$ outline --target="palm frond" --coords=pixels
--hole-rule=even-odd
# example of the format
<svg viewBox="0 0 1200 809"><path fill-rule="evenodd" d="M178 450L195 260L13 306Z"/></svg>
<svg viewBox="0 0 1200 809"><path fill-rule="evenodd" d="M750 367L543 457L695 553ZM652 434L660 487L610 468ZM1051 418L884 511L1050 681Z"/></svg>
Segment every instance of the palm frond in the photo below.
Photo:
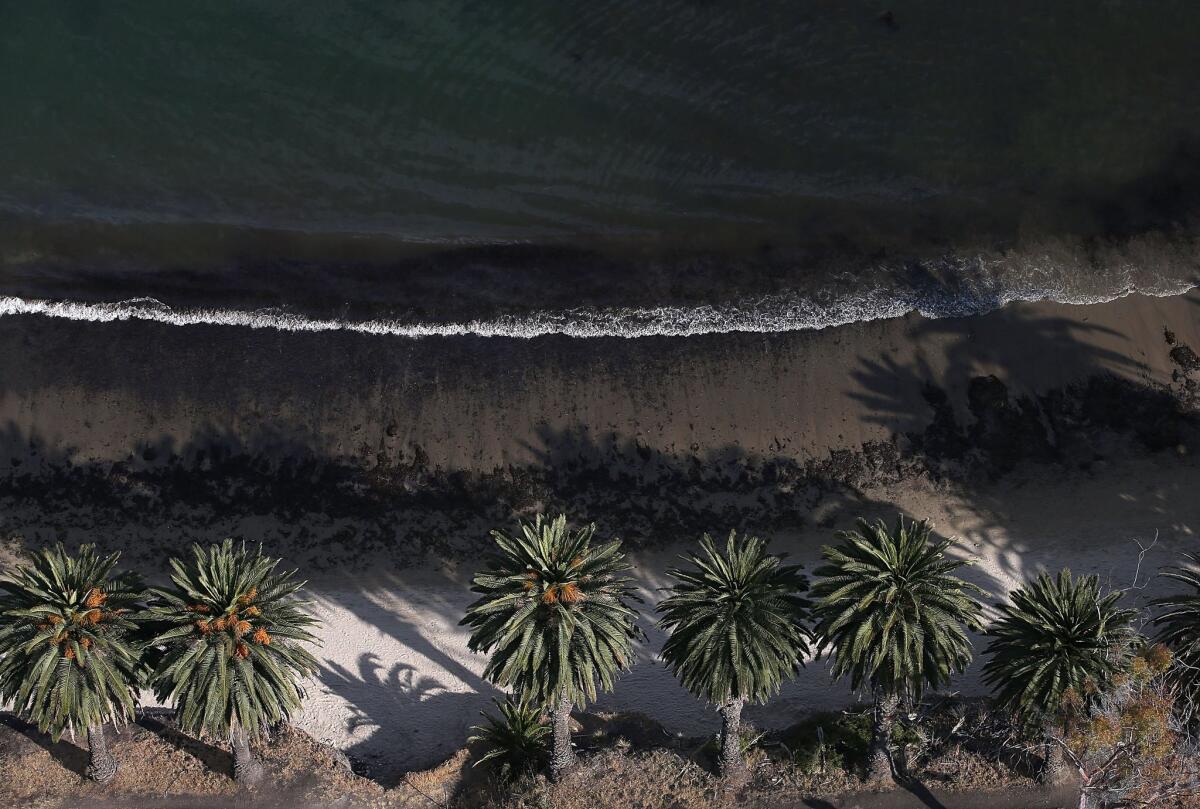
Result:
<svg viewBox="0 0 1200 809"><path fill-rule="evenodd" d="M578 706L595 700L599 690L611 688L617 675L633 663L633 643L642 637L631 602L637 601L619 541L593 546L594 524L571 531L564 514L551 520L538 514L533 522L520 522L517 533L491 532L498 550L489 559L489 569L476 575L470 588L481 596L469 607L461 623L472 628L468 643L472 650L492 654L483 676L542 705L562 695Z"/></svg>
<svg viewBox="0 0 1200 809"><path fill-rule="evenodd" d="M814 572L822 578L812 587L820 648L833 650L833 677L849 676L853 689L868 687L890 693L919 695L926 686L936 688L946 685L952 676L966 669L973 655L967 630L978 628L981 606L975 597L984 591L952 574L968 562L949 558L945 553L954 540L933 538L929 522L907 523L900 517L892 530L882 521L858 520L856 530L838 533L838 545L823 548L824 565Z"/></svg>
<svg viewBox="0 0 1200 809"><path fill-rule="evenodd" d="M476 761L474 766L487 765L495 767L503 778L510 779L542 768L546 762L545 740L551 731L541 708L531 700L508 698L503 701L495 701L498 715L481 712L485 724L472 727L473 735L468 739L468 743L481 743L487 747L485 754Z"/></svg>
<svg viewBox="0 0 1200 809"><path fill-rule="evenodd" d="M133 719L139 680L139 657L133 642L143 589L133 574L111 576L119 554L99 555L94 545L83 545L73 557L60 544L33 553L28 561L0 580L0 702L11 702L12 708L57 740L65 730L72 732L108 722L121 722Z"/></svg>
<svg viewBox="0 0 1200 809"><path fill-rule="evenodd" d="M228 539L210 547L193 546L190 563L172 559L172 588L153 588L153 601L145 616L160 628L150 643L160 654L150 682L158 699L176 706L180 727L190 732L225 739L235 724L244 729L250 738L257 738L268 726L286 719L299 708L303 695L298 680L315 672L318 663L305 647L317 641L309 630L317 623L294 594L305 584L294 579L295 572L275 573L279 561Z"/></svg>
<svg viewBox="0 0 1200 809"><path fill-rule="evenodd" d="M813 637L806 626L809 603L801 596L808 586L799 566L782 564L781 558L766 554L766 543L754 536L739 537L731 530L723 555L707 533L700 541L701 553L683 557L692 567L668 569L667 574L675 582L667 591L671 595L658 605L662 627L670 633L661 656L686 688L707 701L718 704L735 697L764 702L801 666Z"/></svg>
<svg viewBox="0 0 1200 809"><path fill-rule="evenodd" d="M1001 617L988 629L989 644L985 652L989 657L983 668L984 682L992 687L997 704L1032 724L1042 724L1059 714L1068 691L1080 698L1097 689L1103 689L1123 667L1128 658L1129 639L1136 610L1118 608L1121 592L1101 593L1098 576L1074 577L1066 568L1053 577L1043 572L1034 580L1011 592L1007 601L996 605Z"/></svg>
<svg viewBox="0 0 1200 809"><path fill-rule="evenodd" d="M1173 669L1173 678L1191 704L1200 704L1200 555L1184 554L1188 564L1164 568L1161 575L1183 586L1183 591L1155 599L1150 604L1158 610L1153 622L1159 627L1158 640L1168 646L1175 656L1176 664Z"/></svg>

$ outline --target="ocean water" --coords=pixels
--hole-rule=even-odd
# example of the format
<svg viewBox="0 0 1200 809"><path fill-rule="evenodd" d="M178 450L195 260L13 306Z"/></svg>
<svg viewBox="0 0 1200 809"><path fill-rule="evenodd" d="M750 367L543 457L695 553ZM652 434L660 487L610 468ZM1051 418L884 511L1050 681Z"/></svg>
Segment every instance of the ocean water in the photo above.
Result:
<svg viewBox="0 0 1200 809"><path fill-rule="evenodd" d="M813 328L918 310L934 316L985 311L1015 299L1100 300L1134 292L1173 294L1196 284L1200 201L1199 5L1188 2L879 2L671 0L488 0L170 3L6 0L0 11L0 313L317 330L349 329L384 335L625 336Z"/></svg>

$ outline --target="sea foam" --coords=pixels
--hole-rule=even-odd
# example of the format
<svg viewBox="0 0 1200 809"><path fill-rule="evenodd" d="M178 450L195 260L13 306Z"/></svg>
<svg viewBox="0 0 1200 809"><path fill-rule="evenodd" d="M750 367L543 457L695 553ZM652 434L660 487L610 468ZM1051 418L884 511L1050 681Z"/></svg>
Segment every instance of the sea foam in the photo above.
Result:
<svg viewBox="0 0 1200 809"><path fill-rule="evenodd" d="M1194 282L1178 281L1144 286L1126 282L1098 292L1031 284L1007 288L993 283L944 286L875 288L861 293L849 287L837 293L804 294L796 291L748 297L717 305L667 305L651 307L582 307L558 310L536 310L477 319L418 322L384 318L364 319L316 317L279 309L198 308L173 307L157 299L145 297L113 302L35 299L0 295L0 315L35 315L96 323L137 320L176 326L210 325L299 332L344 332L404 338L473 337L527 339L555 335L581 339L600 338L686 337L728 333L772 333L820 329L917 313L933 318L979 315L1017 301L1050 301L1072 304L1101 303L1136 293L1162 297L1185 293L1198 285Z"/></svg>

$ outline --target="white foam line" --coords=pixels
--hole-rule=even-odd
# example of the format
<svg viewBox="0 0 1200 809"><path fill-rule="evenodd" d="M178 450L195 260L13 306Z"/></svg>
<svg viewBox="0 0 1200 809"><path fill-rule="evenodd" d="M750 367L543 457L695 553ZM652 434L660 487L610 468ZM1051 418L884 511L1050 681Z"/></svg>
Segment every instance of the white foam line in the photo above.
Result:
<svg viewBox="0 0 1200 809"><path fill-rule="evenodd" d="M0 296L0 315L33 315L101 323L136 319L176 326L213 325L301 332L343 332L412 338L468 336L528 339L556 334L581 339L610 337L633 338L657 336L683 337L737 332L768 333L817 329L900 316L916 311L930 317L964 316L992 310L1014 301L1054 300L1081 304L1109 301L1138 291L1127 287L1109 296L1071 297L1038 290L1012 291L979 299L918 296L897 297L897 292L879 290L854 299L821 304L796 294L771 295L718 306L666 306L650 308L579 309L547 311L461 322L413 323L387 319L355 320L313 318L275 310L175 309L151 297L115 302L56 301ZM1162 296L1180 294L1193 287L1145 293Z"/></svg>

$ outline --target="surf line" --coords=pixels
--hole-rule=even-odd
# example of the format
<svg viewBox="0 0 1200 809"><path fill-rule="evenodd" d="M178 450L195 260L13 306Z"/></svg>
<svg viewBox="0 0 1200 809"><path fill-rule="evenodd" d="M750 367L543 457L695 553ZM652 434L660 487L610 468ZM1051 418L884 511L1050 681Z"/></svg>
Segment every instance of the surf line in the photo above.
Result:
<svg viewBox="0 0 1200 809"><path fill-rule="evenodd" d="M1054 299L1054 295L1007 295L991 299L983 306L930 300L919 295L897 297L895 291L879 290L848 299L821 304L795 293L776 294L719 305L667 306L648 308L580 308L555 311L539 311L458 322L414 323L388 319L355 320L312 317L273 309L248 310L201 308L173 308L155 298L138 298L116 302L59 301L0 296L0 316L29 315L100 323L135 320L178 326L212 325L300 332L344 332L406 338L455 337L464 336L525 339L556 335L582 339L608 338L681 337L731 333L775 333L828 328L853 323L901 316L917 310L930 318L982 314L1014 300ZM1118 294L1098 300L1112 300L1135 291L1124 290ZM1097 299L1061 303L1094 303Z"/></svg>
<svg viewBox="0 0 1200 809"><path fill-rule="evenodd" d="M317 318L281 311L198 308L177 310L153 298L140 298L116 302L53 301L0 296L0 315L34 315L97 323L138 320L177 326L212 325L301 332L344 332L413 338L469 336L526 339L554 335L578 338L675 336L680 337L737 332L768 333L822 328L867 319L901 315L913 308L901 302L874 301L857 306L823 307L795 296L773 296L726 305L676 306L600 309L584 308L556 311L540 311L458 322L414 323L385 319L354 320Z"/></svg>

